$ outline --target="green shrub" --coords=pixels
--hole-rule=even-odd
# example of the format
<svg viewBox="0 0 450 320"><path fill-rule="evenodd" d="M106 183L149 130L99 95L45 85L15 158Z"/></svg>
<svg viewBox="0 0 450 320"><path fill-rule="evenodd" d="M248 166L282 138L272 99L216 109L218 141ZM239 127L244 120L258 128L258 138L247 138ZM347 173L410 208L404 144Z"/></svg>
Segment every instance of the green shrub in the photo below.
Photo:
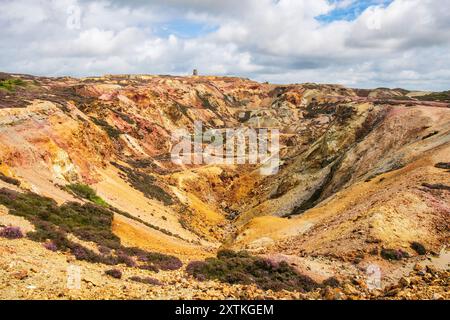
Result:
<svg viewBox="0 0 450 320"><path fill-rule="evenodd" d="M0 89L4 89L8 91L13 91L15 90L17 86L24 86L27 84L23 80L14 78L10 78L2 81L0 81Z"/></svg>
<svg viewBox="0 0 450 320"><path fill-rule="evenodd" d="M97 195L95 190L93 190L90 186L83 184L70 184L65 186L66 188L67 189L71 191L76 195L84 199L86 199L94 203L104 207L107 207L108 205L102 198Z"/></svg>

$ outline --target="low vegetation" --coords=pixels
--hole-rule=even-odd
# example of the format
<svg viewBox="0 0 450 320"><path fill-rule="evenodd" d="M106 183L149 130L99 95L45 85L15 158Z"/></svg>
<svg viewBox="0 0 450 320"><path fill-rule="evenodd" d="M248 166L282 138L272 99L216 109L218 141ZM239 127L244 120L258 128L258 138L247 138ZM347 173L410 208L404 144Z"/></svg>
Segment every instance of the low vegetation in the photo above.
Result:
<svg viewBox="0 0 450 320"><path fill-rule="evenodd" d="M177 257L154 252L150 252L137 248L130 248L122 246L119 238L112 233L113 212L107 208L91 203L82 204L71 202L58 206L55 200L32 193L21 193L4 188L0 192L0 203L9 209L9 214L20 216L30 221L34 226L36 230L27 234L29 239L43 243L44 247L52 251L67 251L74 255L76 259L109 265L123 264L129 267L138 267L156 271L161 270L175 270L182 267L182 263ZM74 234L78 239L95 243L98 247L98 252L87 248L69 239L68 234Z"/></svg>
<svg viewBox="0 0 450 320"><path fill-rule="evenodd" d="M0 230L0 237L8 239L18 239L23 238L23 234L20 228L18 227L8 226L1 229Z"/></svg>
<svg viewBox="0 0 450 320"><path fill-rule="evenodd" d="M106 270L105 273L106 274L112 277L117 279L121 279L122 277L122 272L120 270L116 269L109 269L111 270Z"/></svg>
<svg viewBox="0 0 450 320"><path fill-rule="evenodd" d="M341 286L341 282L335 277L331 277L323 281L322 286L325 287L337 288Z"/></svg>
<svg viewBox="0 0 450 320"><path fill-rule="evenodd" d="M65 186L65 188L73 193L77 196L90 201L94 203L104 207L108 206L106 202L100 197L95 193L97 192L90 187L90 186L83 184L70 184Z"/></svg>
<svg viewBox="0 0 450 320"><path fill-rule="evenodd" d="M90 187L90 186L82 184L71 184L63 187L63 189L72 193L76 196L90 201L96 204L109 209L114 212L143 224L150 228L157 230L170 236L176 237L183 240L180 236L157 226L153 225L126 212L120 210L111 206L104 200L95 193L97 192Z"/></svg>
<svg viewBox="0 0 450 320"><path fill-rule="evenodd" d="M435 184L423 183L422 186L431 190L443 190L450 191L450 186L449 186L442 184Z"/></svg>
<svg viewBox="0 0 450 320"><path fill-rule="evenodd" d="M192 261L186 268L187 273L200 281L216 279L231 284L244 284L248 285L253 284L264 290L273 290L278 291L282 290L295 291L311 291L319 286L316 282L307 276L300 274L286 262L278 262L253 256L244 251L240 252L235 252L228 250L223 250L218 253L216 258L209 258L204 261Z"/></svg>
<svg viewBox="0 0 450 320"><path fill-rule="evenodd" d="M381 257L387 260L401 260L407 258L409 258L409 254L400 249L389 249L383 248L380 253Z"/></svg>
<svg viewBox="0 0 450 320"><path fill-rule="evenodd" d="M122 248L122 252L127 255L129 255L137 257L137 260L145 264L140 266L150 266L149 269L154 268L157 270L177 270L181 268L183 264L177 257L172 256L155 252L148 252L144 250L137 248Z"/></svg>
<svg viewBox="0 0 450 320"><path fill-rule="evenodd" d="M181 235L175 234L165 229L149 223L141 219L126 212L110 206L109 208L110 210L123 216L138 222L150 228L161 232L165 234L182 240L187 241L180 236Z"/></svg>
<svg viewBox="0 0 450 320"><path fill-rule="evenodd" d="M152 198L158 200L162 202L166 205L172 205L174 202L170 194L156 184L155 185L156 179L152 176L137 170L126 167L112 161L112 164L126 174L127 179L130 184L137 190L141 191L146 197Z"/></svg>
<svg viewBox="0 0 450 320"><path fill-rule="evenodd" d="M8 208L10 214L20 216L28 220L34 224L36 231L27 234L31 239L42 242L50 239L60 249L75 249L75 245L67 239L67 233L71 233L83 240L90 241L113 248L120 248L120 239L111 232L113 213L106 209L96 205L88 203L83 205L75 202L70 202L60 206L52 199L31 193L21 193L5 189L0 189L0 203Z"/></svg>
<svg viewBox="0 0 450 320"><path fill-rule="evenodd" d="M0 172L0 180L1 180L9 184L15 185L16 186L20 186L20 181L14 178L10 177L7 176Z"/></svg>
<svg viewBox="0 0 450 320"><path fill-rule="evenodd" d="M0 89L3 89L8 91L12 91L16 90L16 87L22 87L26 85L26 82L20 79L13 78L9 78L11 79L8 79L0 81Z"/></svg>
<svg viewBox="0 0 450 320"><path fill-rule="evenodd" d="M437 163L435 166L436 168L443 169L450 169L450 161L449 163L439 162L441 163Z"/></svg>
<svg viewBox="0 0 450 320"><path fill-rule="evenodd" d="M102 119L94 118L96 117L91 117L91 119L96 125L101 127L108 135L110 138L114 139L118 139L122 133L121 131L112 126L106 121Z"/></svg>
<svg viewBox="0 0 450 320"><path fill-rule="evenodd" d="M207 93L200 93L198 90L197 92L197 96L201 103L204 108L212 110L217 110L218 107L217 107L216 103L211 99L212 97L212 95ZM212 102L210 101L212 100Z"/></svg>
<svg viewBox="0 0 450 320"><path fill-rule="evenodd" d="M157 279L149 277L144 277L134 276L129 278L132 281L147 284L152 285L159 286L163 285L162 282L161 282Z"/></svg>
<svg viewBox="0 0 450 320"><path fill-rule="evenodd" d="M427 252L427 251L424 245L418 242L413 242L411 243L411 247L417 254L421 255L425 255Z"/></svg>
<svg viewBox="0 0 450 320"><path fill-rule="evenodd" d="M422 101L433 101L446 102L450 102L450 91L444 91L442 92L434 92L430 94L422 96L416 97L418 99Z"/></svg>
<svg viewBox="0 0 450 320"><path fill-rule="evenodd" d="M432 132L431 132L423 137L422 140L425 140L437 135L438 133L439 135L439 131L434 131Z"/></svg>
<svg viewBox="0 0 450 320"><path fill-rule="evenodd" d="M43 247L47 249L48 250L55 252L59 249L58 248L57 245L53 242L52 241L48 241L43 244Z"/></svg>

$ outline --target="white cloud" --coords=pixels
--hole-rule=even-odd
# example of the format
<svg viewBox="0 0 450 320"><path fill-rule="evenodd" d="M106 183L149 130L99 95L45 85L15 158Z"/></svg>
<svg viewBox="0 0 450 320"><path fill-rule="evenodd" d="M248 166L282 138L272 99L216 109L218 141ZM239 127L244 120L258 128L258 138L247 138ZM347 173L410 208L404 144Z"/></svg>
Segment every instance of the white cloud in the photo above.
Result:
<svg viewBox="0 0 450 320"><path fill-rule="evenodd" d="M450 88L450 2L446 0L395 0L388 6L374 6L365 10L353 21L320 22L316 17L329 14L334 10L353 6L358 1L352 0L329 1L325 0L247 0L212 1L201 0L137 1L104 0L100 1L74 0L2 0L0 55L0 70L4 71L51 75L73 75L78 76L109 73L159 73L186 74L195 67L205 74L235 75L281 83L314 81L366 87L384 86L442 90ZM81 10L80 29L67 28L67 21L70 17L67 8L76 4ZM172 24L179 28L185 25L186 38L161 26ZM209 32L195 30L197 25L207 25Z"/></svg>

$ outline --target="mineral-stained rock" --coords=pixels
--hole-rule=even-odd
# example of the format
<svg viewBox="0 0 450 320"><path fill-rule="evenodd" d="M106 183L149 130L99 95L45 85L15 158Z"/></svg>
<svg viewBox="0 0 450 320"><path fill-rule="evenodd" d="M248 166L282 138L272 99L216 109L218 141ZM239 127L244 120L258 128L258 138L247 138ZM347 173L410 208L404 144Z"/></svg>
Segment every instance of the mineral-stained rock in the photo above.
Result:
<svg viewBox="0 0 450 320"><path fill-rule="evenodd" d="M393 299L448 298L448 274L429 261L426 270L416 266L412 275L407 274L410 263L422 263L426 253L438 252L448 239L449 221L448 169L450 109L448 103L406 96L408 91L397 89L360 90L334 85L305 84L277 85L230 77L192 77L133 75L75 78L54 78L1 74L2 79L19 78L24 84L14 92L0 93L0 228L18 226L27 237L20 239L0 239L0 298L126 299L139 298L320 299ZM319 284L333 277L342 280L331 289L321 285L309 292L283 291L278 288L264 291L249 283L227 283L252 278L236 274L223 283L213 279L200 282L188 276L180 265L212 257L223 247L238 252L244 249L271 259L287 260L290 268ZM212 141L200 140L201 150L186 148L186 163L173 162L172 151L178 147L175 134L184 129L186 141L216 129L215 133L238 128L249 134L279 130L272 138L280 140L279 163L266 175L262 163L236 163L241 157L232 156L233 163L206 163L203 150ZM80 266L81 290L67 289L67 269ZM154 278L164 284L156 290L146 284L126 281L130 278L142 279ZM114 268L117 263L125 276L121 280L104 276L105 270ZM104 221L85 219L88 213L106 212ZM387 287L370 291L366 283L382 284ZM400 282L388 279L390 274L399 274ZM165 255L175 256L172 260L160 262ZM160 270L153 264L156 260L165 267ZM46 250L42 243L51 243L52 250ZM241 140L236 146L250 150ZM142 251L153 252L152 261ZM20 284L22 290L8 290Z"/></svg>

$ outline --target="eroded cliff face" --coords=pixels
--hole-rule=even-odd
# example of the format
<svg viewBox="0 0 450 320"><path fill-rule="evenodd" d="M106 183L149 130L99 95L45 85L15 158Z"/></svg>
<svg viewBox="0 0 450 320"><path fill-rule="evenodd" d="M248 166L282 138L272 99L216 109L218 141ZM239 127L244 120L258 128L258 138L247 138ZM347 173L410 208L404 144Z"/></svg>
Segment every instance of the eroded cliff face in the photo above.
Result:
<svg viewBox="0 0 450 320"><path fill-rule="evenodd" d="M449 242L450 195L448 166L450 150L450 108L447 102L423 101L418 94L398 89L357 90L334 85L301 84L284 86L259 83L239 78L148 76L110 76L81 79L65 78L47 78L2 74L2 78L22 79L13 90L0 89L0 187L24 193L29 192L54 199L58 204L74 201L81 203L90 202L73 193L67 186L78 184L90 185L105 202L115 210L111 231L119 237L123 245L172 254L186 261L213 255L220 248L246 249L256 254L279 255L293 259L300 269L312 261L322 267L328 263L349 264L348 270L381 261L378 251L389 248L417 255L410 247L412 242L421 242L431 251L438 252ZM280 170L276 175L261 176L257 165L176 165L171 161L172 135L179 128L194 132L194 121L202 121L204 128L275 128L280 130ZM2 225L17 223L16 218L4 211ZM313 269L310 276L321 278L324 271ZM327 269L326 274L331 277L335 272ZM390 263L382 268L394 268Z"/></svg>

